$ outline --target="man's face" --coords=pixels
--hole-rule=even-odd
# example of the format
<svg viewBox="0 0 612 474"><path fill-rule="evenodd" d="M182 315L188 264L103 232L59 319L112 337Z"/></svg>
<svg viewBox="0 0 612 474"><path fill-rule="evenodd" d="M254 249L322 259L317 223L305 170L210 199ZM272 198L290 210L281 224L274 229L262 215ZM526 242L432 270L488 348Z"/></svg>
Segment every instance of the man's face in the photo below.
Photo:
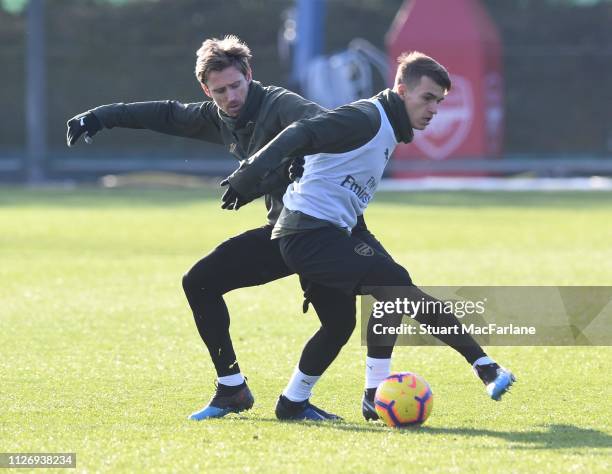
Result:
<svg viewBox="0 0 612 474"><path fill-rule="evenodd" d="M422 76L419 81L415 86L411 87L401 83L397 87L397 92L402 98L412 126L416 130L424 130L437 112L439 105L442 101L447 93L447 91L427 76Z"/></svg>
<svg viewBox="0 0 612 474"><path fill-rule="evenodd" d="M240 113L245 103L248 92L248 88L252 78L252 74L250 68L245 76L239 69L234 66L230 66L220 71L211 71L208 75L206 83L201 85L204 91L226 115L233 117L237 117Z"/></svg>

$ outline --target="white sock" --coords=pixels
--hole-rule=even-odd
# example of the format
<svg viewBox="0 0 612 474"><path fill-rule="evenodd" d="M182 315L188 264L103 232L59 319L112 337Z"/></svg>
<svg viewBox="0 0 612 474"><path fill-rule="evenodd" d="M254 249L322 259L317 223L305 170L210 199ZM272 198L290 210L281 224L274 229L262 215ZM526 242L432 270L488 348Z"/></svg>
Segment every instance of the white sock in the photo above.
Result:
<svg viewBox="0 0 612 474"><path fill-rule="evenodd" d="M291 401L296 402L300 402L309 399L311 395L312 389L321 376L310 376L303 373L296 367L288 384L282 394Z"/></svg>
<svg viewBox="0 0 612 474"><path fill-rule="evenodd" d="M365 389L376 388L387 377L390 375L391 359L382 359L366 357L365 380Z"/></svg>
<svg viewBox="0 0 612 474"><path fill-rule="evenodd" d="M473 367L475 367L478 365L486 365L495 363L495 361L488 356L483 356L478 359L473 363Z"/></svg>
<svg viewBox="0 0 612 474"><path fill-rule="evenodd" d="M241 373L237 373L232 375L219 377L217 379L219 384L227 386L237 386L242 384L245 380L242 374Z"/></svg>

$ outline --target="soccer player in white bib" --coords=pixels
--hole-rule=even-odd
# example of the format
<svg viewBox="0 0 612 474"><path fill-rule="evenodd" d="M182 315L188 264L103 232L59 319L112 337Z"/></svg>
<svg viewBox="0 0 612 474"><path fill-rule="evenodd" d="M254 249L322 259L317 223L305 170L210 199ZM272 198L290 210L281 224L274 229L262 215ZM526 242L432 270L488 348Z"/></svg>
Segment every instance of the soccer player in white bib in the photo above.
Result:
<svg viewBox="0 0 612 474"><path fill-rule="evenodd" d="M272 239L278 239L282 256L288 267L305 279L350 294L370 294L380 301L393 301L400 298L410 301L436 301L414 285L408 272L391 257L377 241L364 241L350 231L375 194L390 156L398 142L409 143L413 138L413 129L424 130L434 118L451 85L448 73L444 67L432 58L418 52L400 55L394 88L383 91L371 99L358 101L331 111L292 124L246 162L228 178L231 192L222 204L224 208L237 209L265 192L268 181L287 160L304 156L303 176L289 186L283 198L284 207L272 232ZM483 382L490 397L498 401L515 380L513 375L490 358L472 337L460 330L461 324L453 314L419 312L414 318L420 323L443 331L432 331L441 340L459 352L473 368ZM279 419L299 419L309 406L321 413L321 419L337 418L313 406L309 401L313 387L322 374L310 374L303 371L305 354L312 351L308 342L301 360L277 403L276 414ZM390 366L395 336L375 340L369 329L365 389L361 410L366 419L378 419L373 404L374 392L379 383L390 374Z"/></svg>

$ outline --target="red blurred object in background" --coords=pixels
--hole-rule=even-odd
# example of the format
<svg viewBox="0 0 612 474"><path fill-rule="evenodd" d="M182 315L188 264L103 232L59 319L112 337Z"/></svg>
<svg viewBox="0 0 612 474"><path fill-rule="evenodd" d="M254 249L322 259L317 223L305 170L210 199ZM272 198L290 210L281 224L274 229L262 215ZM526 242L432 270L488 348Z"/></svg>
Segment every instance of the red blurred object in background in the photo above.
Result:
<svg viewBox="0 0 612 474"><path fill-rule="evenodd" d="M416 131L413 143L399 146L394 153L395 160L411 160L415 159L442 160L457 158L487 158L500 156L502 151L504 113L503 104L503 80L500 36L496 27L479 0L407 0L399 10L386 38L388 54L394 78L398 56L403 52L417 50L433 57L448 69L452 80L452 89L441 105L437 115L425 131ZM413 177L418 174L400 171L394 173L394 177Z"/></svg>

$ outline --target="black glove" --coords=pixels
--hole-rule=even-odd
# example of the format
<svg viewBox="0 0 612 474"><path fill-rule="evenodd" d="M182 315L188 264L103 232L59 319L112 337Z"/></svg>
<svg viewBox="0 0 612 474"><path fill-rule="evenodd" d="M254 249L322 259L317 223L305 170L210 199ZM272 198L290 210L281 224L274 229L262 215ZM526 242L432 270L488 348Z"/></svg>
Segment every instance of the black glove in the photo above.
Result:
<svg viewBox="0 0 612 474"><path fill-rule="evenodd" d="M67 123L67 145L70 147L75 144L83 133L85 133L85 140L87 143L91 143L91 138L99 131L103 128L98 118L91 112L85 112L70 119Z"/></svg>
<svg viewBox="0 0 612 474"><path fill-rule="evenodd" d="M220 183L221 186L229 186L225 192L222 197L222 204L220 208L230 210L237 210L241 207L250 202L250 200L243 198L237 191L233 189L227 178Z"/></svg>
<svg viewBox="0 0 612 474"><path fill-rule="evenodd" d="M288 176L290 181L294 181L302 177L304 171L304 167L305 161L303 155L302 157L298 157L293 160L290 165L288 169Z"/></svg>

